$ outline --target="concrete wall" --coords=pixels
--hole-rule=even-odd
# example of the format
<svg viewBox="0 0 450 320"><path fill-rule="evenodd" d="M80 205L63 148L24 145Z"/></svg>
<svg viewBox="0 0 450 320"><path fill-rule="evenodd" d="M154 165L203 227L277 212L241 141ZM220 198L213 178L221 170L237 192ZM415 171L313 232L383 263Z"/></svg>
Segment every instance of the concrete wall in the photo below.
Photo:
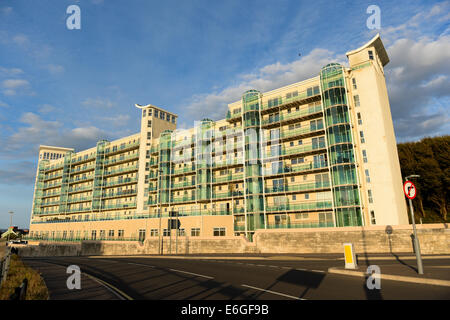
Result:
<svg viewBox="0 0 450 320"><path fill-rule="evenodd" d="M277 230L260 230L255 233L255 238L256 246L261 253L343 253L343 243L348 242L353 243L356 254L367 253L413 253L413 248L411 236L412 232L412 227L408 225L403 226L392 226L392 234L388 235L385 226L332 228L304 229L302 230L297 229L285 230L281 231ZM450 230L447 225L439 224L432 224L430 225L418 225L417 229L422 254L450 254Z"/></svg>
<svg viewBox="0 0 450 320"><path fill-rule="evenodd" d="M393 226L391 235L386 233L386 226L331 228L276 230L258 230L255 234L253 243L248 242L244 237L178 237L178 254L263 253L269 254L278 253L343 253L343 242L353 242L356 254L373 253L412 253L413 249L411 236L412 230L410 225L404 226ZM135 241L84 241L80 244L56 243L43 243L26 246L19 246L19 255L28 257L47 256L70 256L111 255L135 255L158 254L158 237L148 239L143 243ZM417 225L422 254L450 254L450 230L448 225L441 224ZM163 250L165 254L169 253L170 243L168 238L163 239ZM172 239L171 252L175 254L176 239Z"/></svg>

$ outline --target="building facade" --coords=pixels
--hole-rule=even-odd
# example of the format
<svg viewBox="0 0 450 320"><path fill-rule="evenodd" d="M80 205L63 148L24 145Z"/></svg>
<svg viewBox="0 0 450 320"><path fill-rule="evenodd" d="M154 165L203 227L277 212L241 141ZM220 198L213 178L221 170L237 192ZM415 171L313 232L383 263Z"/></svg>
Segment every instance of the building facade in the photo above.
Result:
<svg viewBox="0 0 450 320"><path fill-rule="evenodd" d="M192 129L176 130L177 115L152 105L138 106L142 112L140 133L114 141L99 141L96 147L79 152L69 149L41 146L30 227L30 237L57 239L117 239L173 236L178 227L178 236L201 237L244 235L251 240L256 230L270 228L302 228L408 224L406 204L402 191L402 181L383 67L390 61L378 35L361 48L347 53L349 68L333 62L324 66L316 77L264 93L254 90L245 91L241 100L230 104L226 118L218 121L206 119L196 122Z"/></svg>

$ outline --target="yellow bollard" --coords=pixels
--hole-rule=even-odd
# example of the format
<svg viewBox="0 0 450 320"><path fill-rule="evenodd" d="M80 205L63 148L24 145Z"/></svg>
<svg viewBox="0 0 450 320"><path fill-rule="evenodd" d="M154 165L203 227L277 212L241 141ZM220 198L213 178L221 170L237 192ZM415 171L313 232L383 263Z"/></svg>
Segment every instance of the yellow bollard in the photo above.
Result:
<svg viewBox="0 0 450 320"><path fill-rule="evenodd" d="M355 254L354 252L352 243L344 243L344 251L345 265L345 269L355 269L357 268L357 264Z"/></svg>

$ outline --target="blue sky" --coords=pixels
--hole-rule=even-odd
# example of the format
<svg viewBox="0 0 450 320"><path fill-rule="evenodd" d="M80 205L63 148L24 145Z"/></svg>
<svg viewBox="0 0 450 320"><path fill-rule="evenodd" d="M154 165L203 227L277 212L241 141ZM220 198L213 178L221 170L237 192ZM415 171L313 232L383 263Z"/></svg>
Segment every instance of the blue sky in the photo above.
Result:
<svg viewBox="0 0 450 320"><path fill-rule="evenodd" d="M94 146L97 140L122 137L139 131L139 111L133 107L134 103L156 105L179 114L179 127L191 127L194 120L205 117L219 119L225 116L227 103L236 101L245 90L252 88L264 91L317 75L322 66L333 61L346 63L345 52L358 48L379 31L391 61L385 68L397 141L414 141L426 136L449 134L450 58L450 1L444 1L220 1L169 1L43 0L37 1L15 0L0 0L0 228L9 225L9 210L15 211L14 224L28 228L33 192L38 145L44 144L72 147L78 150ZM81 30L66 29L67 6L77 4L81 10ZM381 8L381 30L370 30L366 27L367 7L374 4Z"/></svg>

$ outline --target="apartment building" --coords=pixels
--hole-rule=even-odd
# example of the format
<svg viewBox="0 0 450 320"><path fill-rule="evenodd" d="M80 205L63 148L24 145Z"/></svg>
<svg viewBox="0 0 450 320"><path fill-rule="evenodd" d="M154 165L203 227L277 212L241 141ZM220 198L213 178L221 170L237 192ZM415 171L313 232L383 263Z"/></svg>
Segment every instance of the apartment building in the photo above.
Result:
<svg viewBox="0 0 450 320"><path fill-rule="evenodd" d="M406 205L402 190L402 181L383 67L390 61L378 34L365 45L348 53L349 68L332 62L318 71L318 76L267 92L247 90L239 101L229 104L226 117L221 120L204 119L195 123L191 129L176 130L177 115L152 105L137 106L142 112L140 133L114 141L99 141L96 147L79 152L69 149L41 146L30 228L30 237L61 239L106 239L164 237L170 236L213 237L244 235L251 240L255 230L274 228L304 228L408 224Z"/></svg>

